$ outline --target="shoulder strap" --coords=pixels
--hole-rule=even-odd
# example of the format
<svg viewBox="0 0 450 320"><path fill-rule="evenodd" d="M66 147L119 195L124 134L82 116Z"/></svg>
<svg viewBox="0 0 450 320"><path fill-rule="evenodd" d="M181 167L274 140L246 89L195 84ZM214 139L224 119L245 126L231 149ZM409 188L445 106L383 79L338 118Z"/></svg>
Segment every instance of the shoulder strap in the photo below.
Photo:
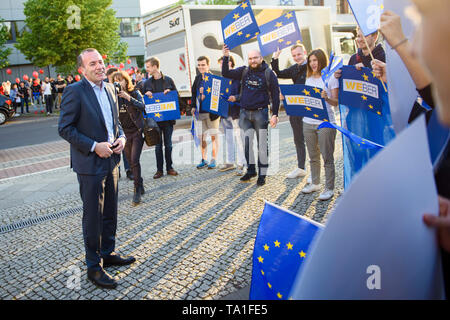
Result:
<svg viewBox="0 0 450 320"><path fill-rule="evenodd" d="M241 80L241 85L239 95L237 101L239 102L241 99L242 94L244 85L244 78L247 76L249 69L248 67L245 67L242 73Z"/></svg>
<svg viewBox="0 0 450 320"><path fill-rule="evenodd" d="M273 72L270 68L266 68L265 71L265 76L267 89L269 97L269 99L271 106L273 103L270 88L270 78L271 72Z"/></svg>

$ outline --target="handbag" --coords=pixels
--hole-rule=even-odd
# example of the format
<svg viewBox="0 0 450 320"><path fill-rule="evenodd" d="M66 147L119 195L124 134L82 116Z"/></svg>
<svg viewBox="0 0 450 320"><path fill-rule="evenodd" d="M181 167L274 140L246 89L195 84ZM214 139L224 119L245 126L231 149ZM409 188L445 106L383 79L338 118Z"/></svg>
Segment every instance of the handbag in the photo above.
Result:
<svg viewBox="0 0 450 320"><path fill-rule="evenodd" d="M160 129L156 121L152 118L148 117L144 117L144 126L143 131L145 143L149 146L153 146L159 143L161 138L160 133Z"/></svg>

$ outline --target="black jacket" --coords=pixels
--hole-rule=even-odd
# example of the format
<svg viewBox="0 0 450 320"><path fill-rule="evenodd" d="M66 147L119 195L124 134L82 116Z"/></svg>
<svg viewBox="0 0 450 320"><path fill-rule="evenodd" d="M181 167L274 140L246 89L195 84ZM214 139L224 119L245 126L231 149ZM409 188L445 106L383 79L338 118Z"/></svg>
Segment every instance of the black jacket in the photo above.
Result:
<svg viewBox="0 0 450 320"><path fill-rule="evenodd" d="M119 97L119 118L121 122L123 129L126 134L133 133L128 129L130 128L129 124L123 122L129 119L130 119L136 128L142 132L144 127L144 123L143 112L145 111L145 107L142 94L136 89L132 92L128 93L131 97L130 101ZM123 111L127 111L129 118L123 116Z"/></svg>
<svg viewBox="0 0 450 320"><path fill-rule="evenodd" d="M161 72L162 77L163 81L163 89L164 90L160 91L155 88L154 78L152 77L142 82L140 86L139 85L139 90L141 90L142 95L145 95L145 92L150 91L153 93L158 93L163 92L168 89L172 91L177 91L177 89L173 79L168 76L165 75ZM173 120L169 120L167 121L163 121L157 122L160 127L161 127L169 125L175 125L177 121Z"/></svg>
<svg viewBox="0 0 450 320"><path fill-rule="evenodd" d="M273 71L270 71L269 84L266 80L265 70L269 68L269 67L265 61L262 62L261 66L254 70L246 66L243 66L229 71L228 59L225 55L222 65L222 75L227 78L231 79L240 80L242 81L242 90L240 100L241 108L249 110L254 110L267 107L270 105L270 97L272 100L272 111L273 115L278 115L279 105L280 105L279 92L280 94L278 79ZM247 73L242 80L245 68L249 68Z"/></svg>
<svg viewBox="0 0 450 320"><path fill-rule="evenodd" d="M366 57L363 53L361 49L358 49L358 52L351 57L348 64L351 65L355 65L359 63L363 63L364 66L368 68L372 69L371 62L372 59L369 53ZM384 49L381 44L378 44L374 49L372 52L374 58L383 62L386 62L386 57Z"/></svg>
<svg viewBox="0 0 450 320"><path fill-rule="evenodd" d="M276 74L278 78L285 79L291 79L293 82L293 84L305 84L306 80L307 70L307 64L298 65L297 63L293 65L286 69L280 71L279 68L279 59L272 59L271 64L272 69Z"/></svg>

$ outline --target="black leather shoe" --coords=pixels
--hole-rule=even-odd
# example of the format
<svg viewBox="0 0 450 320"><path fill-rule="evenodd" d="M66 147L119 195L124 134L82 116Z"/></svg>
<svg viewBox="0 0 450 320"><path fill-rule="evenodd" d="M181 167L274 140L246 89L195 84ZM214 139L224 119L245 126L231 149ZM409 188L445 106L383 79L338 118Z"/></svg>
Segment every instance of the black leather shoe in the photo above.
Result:
<svg viewBox="0 0 450 320"><path fill-rule="evenodd" d="M134 189L134 194L132 202L133 205L138 205L141 201L141 191L139 187L138 187Z"/></svg>
<svg viewBox="0 0 450 320"><path fill-rule="evenodd" d="M243 182L250 182L252 178L256 177L257 175L256 173L252 174L246 173L242 178L241 176L240 181Z"/></svg>
<svg viewBox="0 0 450 320"><path fill-rule="evenodd" d="M119 266L128 265L133 263L137 260L132 256L128 257L121 257L121 256L117 254L114 254L107 257L103 258L103 267L115 266Z"/></svg>
<svg viewBox="0 0 450 320"><path fill-rule="evenodd" d="M130 180L134 180L134 176L131 170L127 170L126 173L127 178Z"/></svg>
<svg viewBox="0 0 450 320"><path fill-rule="evenodd" d="M96 285L102 288L111 289L115 289L117 286L117 282L107 273L102 269L100 270L96 270L88 269L87 275L89 280L90 280Z"/></svg>
<svg viewBox="0 0 450 320"><path fill-rule="evenodd" d="M265 183L265 176L259 176L257 180L257 185L259 186L263 186Z"/></svg>

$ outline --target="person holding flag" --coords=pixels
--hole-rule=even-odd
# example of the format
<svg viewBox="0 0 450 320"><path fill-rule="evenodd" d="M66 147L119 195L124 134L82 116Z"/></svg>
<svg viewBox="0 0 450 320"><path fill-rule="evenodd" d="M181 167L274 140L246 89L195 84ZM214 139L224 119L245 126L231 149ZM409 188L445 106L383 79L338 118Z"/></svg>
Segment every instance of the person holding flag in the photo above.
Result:
<svg viewBox="0 0 450 320"><path fill-rule="evenodd" d="M191 112L193 116L198 111L198 119L202 122L201 135L201 144L202 162L196 167L199 169L205 168L212 169L216 168L216 162L218 147L218 139L217 135L219 130L220 120L220 116L206 111L202 110L202 101L206 98L203 93L204 87L204 80L206 80L207 75L210 71L210 59L206 56L200 56L197 60L197 66L199 73L194 80L191 90L192 94L191 103ZM212 146L212 159L210 163L207 162L207 149L206 136L209 132L211 136Z"/></svg>
<svg viewBox="0 0 450 320"><path fill-rule="evenodd" d="M236 69L230 70L228 64L230 53L228 46L224 44L223 51L222 75L227 78L241 80L241 86L240 99L241 106L240 119L239 123L241 128L244 132L244 142L245 154L247 165L247 173L239 180L246 183L258 175L257 186L263 186L266 182L266 178L268 167L268 144L267 140L269 117L269 105L272 104L272 116L270 120L271 127L275 128L278 122L279 98L280 92L278 80L275 74L268 66L263 59L260 52L256 50L251 50L248 54L248 58L249 66L243 66ZM257 175L253 151L253 142L255 133L256 133L258 144L258 173Z"/></svg>
<svg viewBox="0 0 450 320"><path fill-rule="evenodd" d="M335 176L334 151L335 147L336 130L332 128L323 128L318 131L318 127L324 121L303 117L303 131L308 152L310 158L311 176L312 183L308 183L302 190L303 193L308 194L320 190L320 154L323 156L326 181L325 190L319 195L319 200L325 201L330 199L334 196ZM333 76L327 86L322 77L322 70L328 66L328 58L323 49L315 49L309 55L307 61L307 76L305 84L316 88L321 91L322 98L325 99L330 122L336 124L334 113L332 106L337 106L338 84Z"/></svg>
<svg viewBox="0 0 450 320"><path fill-rule="evenodd" d="M157 171L153 177L155 179L161 178L163 174L164 157L166 162L167 175L176 176L179 174L173 169L172 162L172 137L174 126L177 122L174 120L168 120L166 121L158 121L157 123L161 132L161 138L159 143L155 147L155 152L157 163ZM142 86L142 91L151 99L154 93L164 92L166 94L171 91L177 91L174 81L169 77L163 74L160 70L160 60L155 57L151 57L146 60L146 70L151 77L144 82ZM165 147L163 156L163 142Z"/></svg>
<svg viewBox="0 0 450 320"><path fill-rule="evenodd" d="M280 79L291 79L294 84L305 84L307 70L306 61L307 53L303 44L297 44L291 47L291 54L295 64L286 69L282 70L279 69L279 58L281 51L277 50L274 54L271 63L272 69ZM303 117L297 116L289 116L289 120L293 131L294 141L296 148L298 165L296 169L295 169L287 175L287 178L293 179L294 178L306 176L305 166L306 154L306 150L303 132Z"/></svg>
<svg viewBox="0 0 450 320"><path fill-rule="evenodd" d="M240 85L240 81L236 80L229 80L231 85L229 92L228 103L229 101L228 117L221 117L221 122L224 129L227 148L227 162L218 167L221 172L235 169L236 167L234 163L236 157L235 150L238 158L237 161L237 175L241 176L245 174L245 158L241 135L241 131L239 125L240 105L236 98L239 96ZM229 69L233 69L235 66L235 59L230 55L229 65ZM223 57L218 59L219 64L222 69ZM234 142L236 137L236 143Z"/></svg>

